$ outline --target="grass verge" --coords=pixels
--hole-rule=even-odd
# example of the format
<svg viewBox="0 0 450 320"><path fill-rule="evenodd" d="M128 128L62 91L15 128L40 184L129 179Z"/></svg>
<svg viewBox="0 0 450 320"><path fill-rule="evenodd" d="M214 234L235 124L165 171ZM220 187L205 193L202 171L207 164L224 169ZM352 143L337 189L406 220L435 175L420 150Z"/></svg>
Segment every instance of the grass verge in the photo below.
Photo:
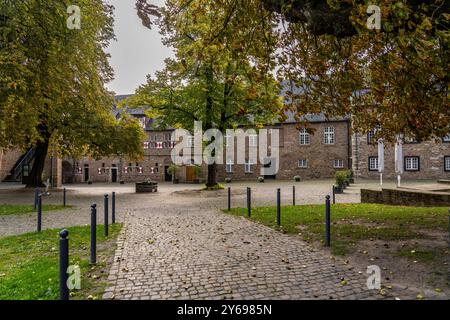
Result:
<svg viewBox="0 0 450 320"><path fill-rule="evenodd" d="M15 215L19 215L37 212L33 205L0 205L0 216ZM58 210L67 209L71 208L71 206L67 206L65 207L61 205L49 205L45 204L42 206L43 214L47 211L51 211Z"/></svg>
<svg viewBox="0 0 450 320"><path fill-rule="evenodd" d="M59 298L59 238L58 233L61 229L52 229L37 233L32 233L16 236L0 238L0 300L54 300ZM79 265L81 270L81 290L71 292L71 299L93 299L100 298L107 284L106 280L109 266L112 262L116 244L116 239L122 226L118 224L109 226L109 237L105 239L103 226L97 226L97 265L93 267L89 265L90 247L90 226L68 228L69 234L70 265Z"/></svg>
<svg viewBox="0 0 450 320"><path fill-rule="evenodd" d="M353 247L359 242L367 240L395 241L415 239L424 239L428 237L427 231L446 232L448 225L448 209L443 207L433 207L429 208L381 205L382 204L337 204L331 206L332 232L332 253L338 255L344 255L351 252ZM252 215L251 220L256 221L273 228L289 233L299 233L306 242L317 241L323 242L325 228L324 224L325 214L325 205L305 205L301 206L290 206L282 207L281 218L281 228L276 225L276 207L260 207L252 208ZM235 208L229 214L247 217L247 208ZM425 262L436 255L427 253L422 257ZM401 255L410 256L405 254Z"/></svg>

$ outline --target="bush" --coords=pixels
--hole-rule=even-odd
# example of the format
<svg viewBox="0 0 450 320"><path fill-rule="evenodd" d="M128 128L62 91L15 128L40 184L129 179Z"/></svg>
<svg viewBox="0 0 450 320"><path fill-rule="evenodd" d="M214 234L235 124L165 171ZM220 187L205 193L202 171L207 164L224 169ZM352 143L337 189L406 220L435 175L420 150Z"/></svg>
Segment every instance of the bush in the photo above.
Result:
<svg viewBox="0 0 450 320"><path fill-rule="evenodd" d="M336 185L340 187L344 186L347 179L347 171L337 171L335 174Z"/></svg>
<svg viewBox="0 0 450 320"><path fill-rule="evenodd" d="M225 179L226 184L227 183L231 183L232 179L228 177L226 178Z"/></svg>
<svg viewBox="0 0 450 320"><path fill-rule="evenodd" d="M299 176L294 176L294 181L296 182L300 182L301 181L301 177Z"/></svg>
<svg viewBox="0 0 450 320"><path fill-rule="evenodd" d="M263 181L264 183L264 177L263 176L259 176L258 178L258 182L262 183Z"/></svg>

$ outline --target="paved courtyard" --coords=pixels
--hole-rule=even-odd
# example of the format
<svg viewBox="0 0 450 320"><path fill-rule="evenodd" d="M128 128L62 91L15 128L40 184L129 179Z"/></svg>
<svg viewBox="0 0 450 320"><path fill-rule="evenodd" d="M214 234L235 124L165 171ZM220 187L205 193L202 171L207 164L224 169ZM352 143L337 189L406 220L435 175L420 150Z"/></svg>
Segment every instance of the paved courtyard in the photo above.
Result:
<svg viewBox="0 0 450 320"><path fill-rule="evenodd" d="M125 224L118 241L118 246L109 277L110 284L103 298L110 299L363 299L384 298L376 291L367 291L365 270L358 270L333 259L325 252L316 250L295 236L286 235L242 218L223 214L219 210L226 207L226 190L206 194L194 191L200 186L161 184L159 194L135 194L132 185L118 186L96 184L91 186L69 186L68 199L73 209L51 212L44 215L43 228L56 228L89 223L89 205L96 201L99 206L99 221L102 222L103 202L102 194L113 191L117 192L117 219ZM283 203L292 203L292 182L269 182L262 184L252 183L254 206L275 204L276 188L281 186ZM325 196L330 193L332 181L310 181L296 184L297 194L297 203L323 203ZM0 217L0 236L35 231L35 214ZM33 193L13 191L0 187L0 203L33 202ZM232 183L233 206L245 206L245 193L246 183ZM359 202L359 189L366 184L359 184L347 190L347 194L336 196L339 202ZM55 193L45 199L47 203L61 203L61 193ZM366 186L374 185L371 181Z"/></svg>

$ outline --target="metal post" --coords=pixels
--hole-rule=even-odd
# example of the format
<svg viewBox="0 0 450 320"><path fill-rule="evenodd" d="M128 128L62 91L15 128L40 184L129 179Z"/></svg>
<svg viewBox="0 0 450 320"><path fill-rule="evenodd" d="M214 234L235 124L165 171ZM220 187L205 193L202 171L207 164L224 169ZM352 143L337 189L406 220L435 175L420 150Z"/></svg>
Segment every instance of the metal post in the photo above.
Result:
<svg viewBox="0 0 450 320"><path fill-rule="evenodd" d="M64 188L63 191L63 206L66 207L66 188Z"/></svg>
<svg viewBox="0 0 450 320"><path fill-rule="evenodd" d="M232 188L228 187L228 211L231 211L231 189Z"/></svg>
<svg viewBox="0 0 450 320"><path fill-rule="evenodd" d="M281 191L279 187L277 190L277 225L280 226L281 226Z"/></svg>
<svg viewBox="0 0 450 320"><path fill-rule="evenodd" d="M69 300L69 290L67 285L68 275L67 271L69 266L69 241L68 237L69 233L68 231L64 229L59 233L60 237L60 261L59 259L60 265L59 274L60 280L59 278L60 296L60 300Z"/></svg>
<svg viewBox="0 0 450 320"><path fill-rule="evenodd" d="M97 205L92 203L91 208L91 250L90 263L92 264L96 264L96 246L97 216Z"/></svg>
<svg viewBox="0 0 450 320"><path fill-rule="evenodd" d="M108 220L109 216L108 211L108 196L106 193L104 196L104 234L106 238L108 235L108 224L109 224Z"/></svg>
<svg viewBox="0 0 450 320"><path fill-rule="evenodd" d="M334 205L336 202L335 190L335 186L333 184L332 188L333 202Z"/></svg>
<svg viewBox="0 0 450 320"><path fill-rule="evenodd" d="M325 233L325 246L330 247L331 245L330 225L330 214L331 212L330 197L328 194L326 197L326 210L325 214L326 214Z"/></svg>
<svg viewBox="0 0 450 320"><path fill-rule="evenodd" d="M116 222L116 215L115 217L116 209L116 193L114 192L112 192L112 224L115 224Z"/></svg>
<svg viewBox="0 0 450 320"><path fill-rule="evenodd" d="M37 232L41 232L42 228L42 194L39 194L38 197L37 215Z"/></svg>
<svg viewBox="0 0 450 320"><path fill-rule="evenodd" d="M293 187L293 206L297 205L296 204L296 190L294 185Z"/></svg>
<svg viewBox="0 0 450 320"><path fill-rule="evenodd" d="M38 205L38 200L39 192L40 192L38 188L35 189L34 205L34 209L36 210Z"/></svg>
<svg viewBox="0 0 450 320"><path fill-rule="evenodd" d="M249 187L247 187L247 202L248 216L251 217L251 188Z"/></svg>

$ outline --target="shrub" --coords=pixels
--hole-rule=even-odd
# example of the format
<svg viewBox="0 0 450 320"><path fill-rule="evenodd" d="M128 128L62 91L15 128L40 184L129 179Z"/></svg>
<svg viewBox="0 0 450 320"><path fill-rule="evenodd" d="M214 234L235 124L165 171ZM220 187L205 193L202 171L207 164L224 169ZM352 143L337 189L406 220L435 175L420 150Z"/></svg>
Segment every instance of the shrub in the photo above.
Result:
<svg viewBox="0 0 450 320"><path fill-rule="evenodd" d="M231 183L232 179L228 177L226 178L225 179L226 184L227 183Z"/></svg>
<svg viewBox="0 0 450 320"><path fill-rule="evenodd" d="M259 176L258 178L258 182L262 183L263 181L264 183L264 177L263 176Z"/></svg>
<svg viewBox="0 0 450 320"><path fill-rule="evenodd" d="M347 179L347 172L345 171L337 171L335 174L336 185L341 187L344 186L345 182Z"/></svg>
<svg viewBox="0 0 450 320"><path fill-rule="evenodd" d="M296 182L300 182L301 181L301 177L299 176L294 176L294 181Z"/></svg>

